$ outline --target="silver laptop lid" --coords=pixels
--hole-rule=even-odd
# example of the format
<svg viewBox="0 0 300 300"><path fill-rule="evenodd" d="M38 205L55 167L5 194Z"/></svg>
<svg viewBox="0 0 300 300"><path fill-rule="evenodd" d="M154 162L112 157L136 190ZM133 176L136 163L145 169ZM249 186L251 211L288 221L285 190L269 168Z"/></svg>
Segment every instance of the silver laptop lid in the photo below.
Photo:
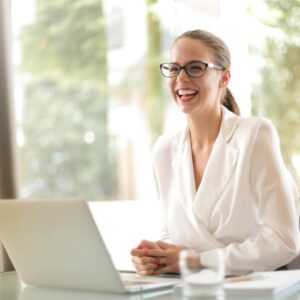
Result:
<svg viewBox="0 0 300 300"><path fill-rule="evenodd" d="M17 271L25 284L31 285L92 290L111 292L124 293L125 289L118 272L115 268L105 245L92 217L86 202L77 200L0 200L0 237Z"/></svg>

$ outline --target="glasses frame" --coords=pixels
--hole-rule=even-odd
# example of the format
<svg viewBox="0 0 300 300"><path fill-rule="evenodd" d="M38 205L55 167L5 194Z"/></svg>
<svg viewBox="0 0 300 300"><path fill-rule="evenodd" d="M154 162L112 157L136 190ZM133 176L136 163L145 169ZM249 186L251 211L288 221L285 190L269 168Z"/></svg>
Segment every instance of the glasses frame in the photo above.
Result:
<svg viewBox="0 0 300 300"><path fill-rule="evenodd" d="M181 66L177 63L164 63L160 64L160 70L163 77L168 78L172 78L176 77L180 74L181 70L185 69L184 70L188 76L197 78L203 76L205 72L208 68L211 69L221 70L225 70L226 69L222 66L209 63L206 62L195 60L187 63L186 65L182 66ZM200 63L206 66L202 74L198 75L193 75L189 74L187 67L189 65L193 63ZM179 68L177 74L176 74L173 76L167 76L163 73L163 69L164 65L171 65L169 64L175 65Z"/></svg>

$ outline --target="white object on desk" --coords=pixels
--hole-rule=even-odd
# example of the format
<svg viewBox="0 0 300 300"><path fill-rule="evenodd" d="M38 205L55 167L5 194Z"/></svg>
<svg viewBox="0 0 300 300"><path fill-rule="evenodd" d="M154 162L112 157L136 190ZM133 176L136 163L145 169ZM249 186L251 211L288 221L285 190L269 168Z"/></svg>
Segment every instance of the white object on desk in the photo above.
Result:
<svg viewBox="0 0 300 300"><path fill-rule="evenodd" d="M258 296L269 295L273 295L283 291L300 282L300 270L294 270L290 271L284 271L262 272L258 272L248 275L250 280L247 280L231 282L226 281L224 287L227 295L240 295L247 296L254 295Z"/></svg>
<svg viewBox="0 0 300 300"><path fill-rule="evenodd" d="M224 253L222 249L218 249L220 250L214 252L214 258L210 261L206 261L205 264L200 263L200 259L201 253L193 250L187 250L181 251L179 264L181 273L183 280L183 295L190 297L215 297L223 295L223 287L225 271L225 266Z"/></svg>
<svg viewBox="0 0 300 300"><path fill-rule="evenodd" d="M270 275L258 273L253 273L255 274L244 275L238 276L234 276L226 279L226 282L229 283L245 281L258 280L260 280L268 278Z"/></svg>

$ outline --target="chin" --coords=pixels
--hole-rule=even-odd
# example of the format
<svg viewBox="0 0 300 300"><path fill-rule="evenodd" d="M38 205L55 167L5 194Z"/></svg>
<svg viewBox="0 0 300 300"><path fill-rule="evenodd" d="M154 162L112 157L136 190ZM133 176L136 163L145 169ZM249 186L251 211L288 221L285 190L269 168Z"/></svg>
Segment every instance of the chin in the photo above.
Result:
<svg viewBox="0 0 300 300"><path fill-rule="evenodd" d="M193 109L190 107L188 107L178 104L178 106L181 112L186 113L184 114L188 114L192 113Z"/></svg>

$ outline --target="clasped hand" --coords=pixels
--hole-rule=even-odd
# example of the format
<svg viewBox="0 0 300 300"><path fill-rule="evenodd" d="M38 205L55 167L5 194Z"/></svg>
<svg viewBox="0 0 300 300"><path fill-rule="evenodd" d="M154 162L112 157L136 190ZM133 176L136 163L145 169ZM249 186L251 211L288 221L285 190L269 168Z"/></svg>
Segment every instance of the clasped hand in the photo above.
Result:
<svg viewBox="0 0 300 300"><path fill-rule="evenodd" d="M166 273L179 273L179 263L178 265L180 251L184 249L179 246L172 244L167 243L163 241L151 242L152 241L142 240L138 247L131 250L132 260L138 274L143 275L156 275Z"/></svg>

